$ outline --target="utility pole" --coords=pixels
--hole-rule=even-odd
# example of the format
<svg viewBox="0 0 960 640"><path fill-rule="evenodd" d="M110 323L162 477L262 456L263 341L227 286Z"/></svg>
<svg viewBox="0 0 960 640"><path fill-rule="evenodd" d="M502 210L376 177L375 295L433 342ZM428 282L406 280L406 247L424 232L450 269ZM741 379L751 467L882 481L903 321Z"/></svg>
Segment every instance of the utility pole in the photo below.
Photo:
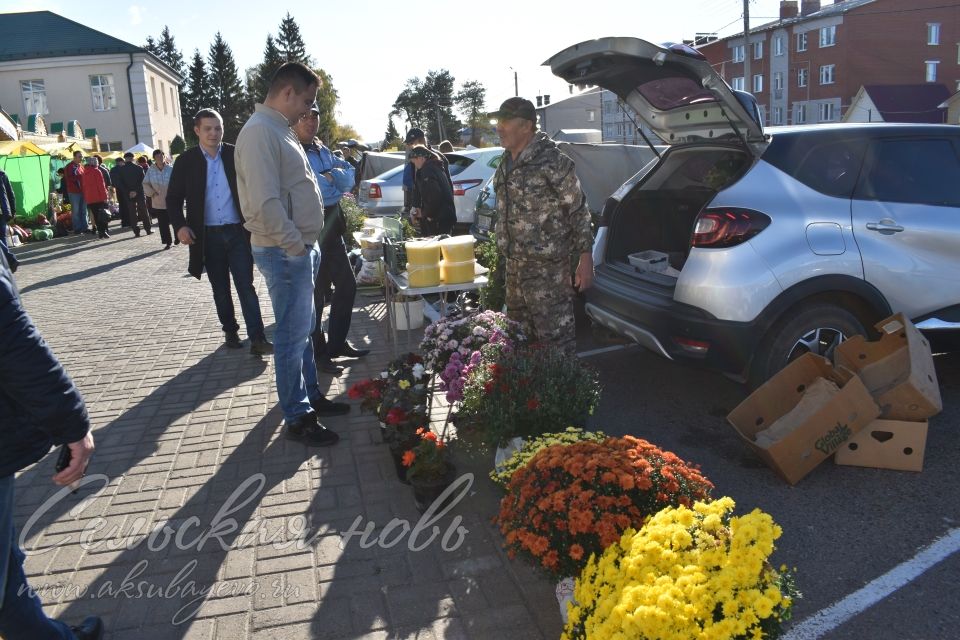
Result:
<svg viewBox="0 0 960 640"><path fill-rule="evenodd" d="M518 73L512 66L508 68L514 72L515 95L515 97L519 97L518 86Z"/></svg>
<svg viewBox="0 0 960 640"><path fill-rule="evenodd" d="M749 0L743 0L744 41L744 90L752 93L753 89L752 78L750 72L750 61L752 56L752 52L749 39Z"/></svg>

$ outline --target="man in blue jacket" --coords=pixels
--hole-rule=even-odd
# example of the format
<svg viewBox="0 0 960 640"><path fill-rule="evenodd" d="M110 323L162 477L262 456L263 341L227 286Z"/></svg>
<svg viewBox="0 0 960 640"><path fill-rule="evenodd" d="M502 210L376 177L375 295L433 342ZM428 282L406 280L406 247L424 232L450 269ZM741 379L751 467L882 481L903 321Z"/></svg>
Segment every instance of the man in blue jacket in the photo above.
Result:
<svg viewBox="0 0 960 640"><path fill-rule="evenodd" d="M317 325L311 336L317 369L338 376L343 370L331 360L336 357L361 357L369 354L369 349L354 347L346 341L350 325L357 287L354 273L349 261L343 239L346 223L340 204L343 194L351 190L354 180L354 169L348 162L337 157L316 138L319 128L319 106L315 103L293 128L315 174L324 205L324 224L320 240L321 252L320 265L314 288L314 301L317 317ZM328 298L330 303L328 334L329 339L325 339L320 321L324 304ZM332 283L334 289L332 295L327 295Z"/></svg>
<svg viewBox="0 0 960 640"><path fill-rule="evenodd" d="M71 455L69 465L52 477L55 484L68 486L81 479L94 448L88 415L80 393L40 335L32 321L23 308L6 260L0 252L0 637L9 640L61 639L66 640L99 640L103 634L102 620L94 616L89 617L78 627L70 627L45 615L38 596L29 589L23 569L24 555L17 542L17 534L13 519L15 473L45 457L53 445L66 445Z"/></svg>

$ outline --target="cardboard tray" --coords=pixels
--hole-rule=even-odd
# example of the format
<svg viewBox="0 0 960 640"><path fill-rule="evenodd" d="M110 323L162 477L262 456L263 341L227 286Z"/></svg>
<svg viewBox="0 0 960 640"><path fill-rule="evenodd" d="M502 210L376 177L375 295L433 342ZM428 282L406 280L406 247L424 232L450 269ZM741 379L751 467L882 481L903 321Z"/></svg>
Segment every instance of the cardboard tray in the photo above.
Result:
<svg viewBox="0 0 960 640"><path fill-rule="evenodd" d="M928 422L910 422L878 419L872 422L851 438L836 452L835 459L836 464L918 472L922 471L928 427Z"/></svg>
<svg viewBox="0 0 960 640"><path fill-rule="evenodd" d="M795 484L836 451L848 440L878 416L881 411L859 378L843 371L836 371L828 360L813 354L805 354L791 363L754 392L729 414L728 420L748 445L788 483ZM767 448L758 446L755 441L756 433L766 429L796 406L805 391L818 378L825 378L835 382L841 390L813 413L795 429Z"/></svg>
<svg viewBox="0 0 960 640"><path fill-rule="evenodd" d="M869 342L862 336L854 336L840 344L836 349L834 359L837 368L845 370L859 377L881 408L881 416L886 419L919 422L935 415L942 410L942 401L929 342L915 326L901 314L896 314L875 325L881 336L880 340Z"/></svg>

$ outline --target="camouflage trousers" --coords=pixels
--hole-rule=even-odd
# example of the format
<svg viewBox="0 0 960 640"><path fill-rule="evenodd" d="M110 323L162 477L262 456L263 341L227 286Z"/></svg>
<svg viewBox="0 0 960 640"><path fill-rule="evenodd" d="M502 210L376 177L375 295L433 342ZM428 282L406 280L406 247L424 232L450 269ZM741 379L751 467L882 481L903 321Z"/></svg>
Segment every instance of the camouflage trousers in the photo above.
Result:
<svg viewBox="0 0 960 640"><path fill-rule="evenodd" d="M506 263L506 310L508 317L520 323L531 341L538 341L560 349L571 355L576 354L576 342L574 308L574 294L568 265L565 261L556 263L520 261L508 259Z"/></svg>

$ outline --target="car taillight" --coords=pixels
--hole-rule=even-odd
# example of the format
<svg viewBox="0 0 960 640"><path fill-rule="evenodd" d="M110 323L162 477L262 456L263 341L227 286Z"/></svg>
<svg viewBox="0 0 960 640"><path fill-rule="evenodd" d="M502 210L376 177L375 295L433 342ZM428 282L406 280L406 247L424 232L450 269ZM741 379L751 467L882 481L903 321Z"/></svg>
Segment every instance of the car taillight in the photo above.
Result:
<svg viewBox="0 0 960 640"><path fill-rule="evenodd" d="M470 189L481 184L482 180L476 179L470 179L472 180L453 181L452 185L453 187L453 196L461 196L465 195L465 192Z"/></svg>
<svg viewBox="0 0 960 640"><path fill-rule="evenodd" d="M373 184L369 186L368 198L373 199L378 199L382 198L382 194L381 189L379 185Z"/></svg>
<svg viewBox="0 0 960 640"><path fill-rule="evenodd" d="M754 237L769 225L771 221L767 215L752 210L731 208L707 210L699 214L695 221L691 242L691 248L724 248L738 245Z"/></svg>

